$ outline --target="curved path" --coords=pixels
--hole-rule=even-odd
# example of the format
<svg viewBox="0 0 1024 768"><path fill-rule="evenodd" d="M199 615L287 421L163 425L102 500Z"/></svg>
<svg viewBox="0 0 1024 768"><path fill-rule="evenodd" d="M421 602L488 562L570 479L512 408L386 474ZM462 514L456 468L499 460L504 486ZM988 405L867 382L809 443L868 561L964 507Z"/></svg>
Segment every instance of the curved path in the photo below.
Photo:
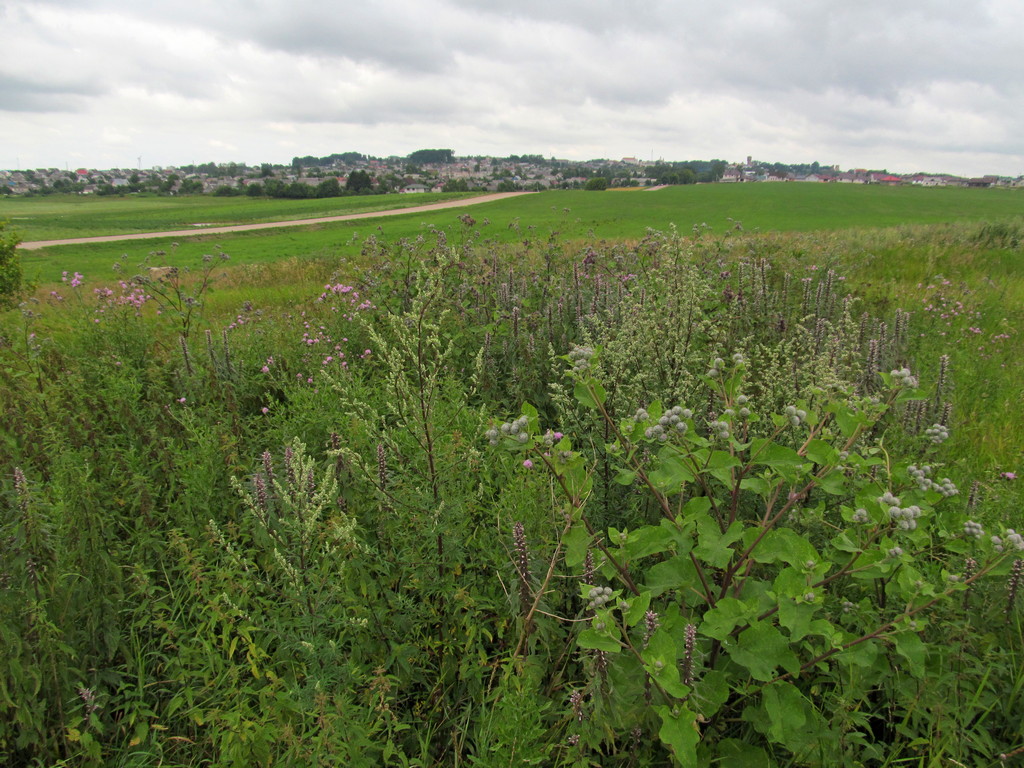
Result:
<svg viewBox="0 0 1024 768"><path fill-rule="evenodd" d="M323 217L237 225L198 227L192 229L147 233L138 233L53 240L22 242L19 247L26 250L33 250L53 246L173 237L189 237L193 236L310 225L323 223L383 217L448 209L480 204L533 193L527 192L508 192L490 194L472 198L447 201L410 207Z"/></svg>

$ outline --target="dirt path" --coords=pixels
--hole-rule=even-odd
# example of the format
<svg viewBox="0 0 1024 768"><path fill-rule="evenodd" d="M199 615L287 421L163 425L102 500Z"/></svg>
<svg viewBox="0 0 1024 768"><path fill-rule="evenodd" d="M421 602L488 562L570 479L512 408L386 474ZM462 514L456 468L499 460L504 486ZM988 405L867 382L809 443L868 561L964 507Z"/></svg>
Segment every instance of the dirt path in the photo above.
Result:
<svg viewBox="0 0 1024 768"><path fill-rule="evenodd" d="M53 240L22 242L19 247L26 250L34 250L54 246L174 237L182 238L203 235L310 225L324 223L382 217L433 211L475 205L533 193L527 192L508 192L490 194L472 198L455 200L410 207L315 218L223 226L199 226L191 229L148 233L138 233Z"/></svg>

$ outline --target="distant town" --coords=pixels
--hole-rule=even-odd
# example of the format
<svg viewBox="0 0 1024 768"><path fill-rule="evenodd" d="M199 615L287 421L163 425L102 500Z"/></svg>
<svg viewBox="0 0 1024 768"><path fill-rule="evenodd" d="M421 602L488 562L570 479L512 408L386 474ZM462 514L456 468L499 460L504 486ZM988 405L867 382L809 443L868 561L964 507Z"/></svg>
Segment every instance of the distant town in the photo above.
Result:
<svg viewBox="0 0 1024 768"><path fill-rule="evenodd" d="M720 160L672 161L629 158L580 162L530 155L503 157L457 156L450 149L423 149L404 157L378 158L351 151L322 157L295 157L290 164L207 163L167 167L130 168L97 169L87 168L0 170L0 194L28 196L58 194L99 195L204 195L291 198L311 198L366 194L489 191L539 191L553 189L602 189L704 183L760 183L779 182L978 187L1024 187L1024 177L990 176L966 178L940 173L895 174L884 170L859 169L841 170L835 165L770 163L747 158L745 162L733 163Z"/></svg>

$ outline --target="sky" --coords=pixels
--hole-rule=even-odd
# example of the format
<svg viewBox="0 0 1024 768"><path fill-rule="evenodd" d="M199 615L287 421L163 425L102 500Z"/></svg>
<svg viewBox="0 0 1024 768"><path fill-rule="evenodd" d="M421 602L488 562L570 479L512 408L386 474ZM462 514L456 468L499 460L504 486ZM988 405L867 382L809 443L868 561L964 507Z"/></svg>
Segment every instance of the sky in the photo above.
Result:
<svg viewBox="0 0 1024 768"><path fill-rule="evenodd" d="M145 168L207 162L288 163L292 157L354 151L381 157L427 148L450 148L458 155L533 154L579 161L601 158L758 160L972 176L1024 174L1024 4L1019 0L363 0L55 0L40 2L0 0L0 168Z"/></svg>

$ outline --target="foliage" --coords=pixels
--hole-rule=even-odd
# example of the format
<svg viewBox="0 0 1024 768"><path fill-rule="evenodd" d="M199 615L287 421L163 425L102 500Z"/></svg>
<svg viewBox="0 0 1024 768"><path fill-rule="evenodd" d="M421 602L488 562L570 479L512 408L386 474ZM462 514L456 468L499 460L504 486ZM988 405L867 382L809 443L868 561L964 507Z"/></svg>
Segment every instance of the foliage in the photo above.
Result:
<svg viewBox="0 0 1024 768"><path fill-rule="evenodd" d="M0 309L14 303L17 299L22 289L23 273L20 257L17 249L21 239L17 232L9 231L7 222L0 222Z"/></svg>
<svg viewBox="0 0 1024 768"><path fill-rule="evenodd" d="M1012 448L984 465L967 439L979 408L1014 391L1016 314L959 278L917 282L921 258L904 259L909 275L896 275L897 249L911 243L935 259L945 246L997 275L1014 234L980 227L806 238L649 231L632 242L569 241L513 223L506 246L488 238L495 228L465 215L449 230L422 227L408 238L358 237L350 262L328 257L185 270L187 245L169 251L179 270L105 284L76 272L1 318L0 378L0 762L6 765L608 765L987 765L1022 747L1021 537L1002 516L1019 505ZM1000 348L983 360L968 342L981 335Z"/></svg>

